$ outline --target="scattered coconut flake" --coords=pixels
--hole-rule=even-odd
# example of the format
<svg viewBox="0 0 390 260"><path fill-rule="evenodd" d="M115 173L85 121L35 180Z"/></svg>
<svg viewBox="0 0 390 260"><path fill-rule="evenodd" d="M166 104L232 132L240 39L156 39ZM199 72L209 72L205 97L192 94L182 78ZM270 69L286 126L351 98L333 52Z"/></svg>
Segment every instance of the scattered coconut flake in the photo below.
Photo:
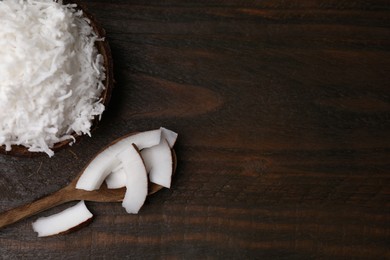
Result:
<svg viewBox="0 0 390 260"><path fill-rule="evenodd" d="M147 195L148 189L148 181L146 169L141 156L137 147L133 144L134 145L128 147L116 156L121 161L124 170L126 174L126 191L125 196L121 205L126 209L127 213L133 214L137 214L144 203Z"/></svg>
<svg viewBox="0 0 390 260"><path fill-rule="evenodd" d="M94 116L100 116L105 108L100 99L101 94L104 89L103 81L105 77L103 65L103 56L99 54L94 45L96 41L100 41L82 12L75 10L76 5L63 5L62 1L44 0L1 0L0 5L0 139L0 144L10 151L13 145L21 145L26 147L32 152L46 152L50 157L54 154L51 149L55 143L73 138L71 134L89 134Z"/></svg>
<svg viewBox="0 0 390 260"><path fill-rule="evenodd" d="M38 237L43 237L50 236L58 234L65 232L82 224L90 220L93 216L91 212L87 208L83 200L79 202L79 203L59 213L46 217L42 217L36 220L32 225L34 231L38 233Z"/></svg>

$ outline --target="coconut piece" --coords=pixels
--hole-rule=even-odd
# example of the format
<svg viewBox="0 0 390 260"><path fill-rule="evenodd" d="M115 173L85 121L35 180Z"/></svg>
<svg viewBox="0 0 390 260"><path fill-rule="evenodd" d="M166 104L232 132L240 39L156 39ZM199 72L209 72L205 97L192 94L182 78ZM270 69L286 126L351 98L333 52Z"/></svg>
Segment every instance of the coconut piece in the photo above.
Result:
<svg viewBox="0 0 390 260"><path fill-rule="evenodd" d="M173 164L171 148L170 147L167 140L163 139L159 145L144 149L141 152L141 154L145 164L147 172L149 173L149 178L150 182L155 183L167 188L170 188L171 184L171 180L173 169Z"/></svg>
<svg viewBox="0 0 390 260"><path fill-rule="evenodd" d="M38 233L38 237L43 237L50 236L66 232L79 226L86 223L91 220L93 216L91 212L87 208L83 200L79 202L79 203L59 213L46 217L42 217L37 219L32 225L34 231Z"/></svg>
<svg viewBox="0 0 390 260"><path fill-rule="evenodd" d="M161 139L159 145L148 148L146 148L141 151L141 155L144 160L145 166L149 175L150 181L165 187L170 188L172 172L172 155L170 150L174 145L177 139L178 134L168 129L161 127ZM124 166L120 165L110 173L106 179L107 188L111 189L115 189L125 187L126 179L126 175L124 171L120 169ZM169 153L167 147L165 143L168 145Z"/></svg>
<svg viewBox="0 0 390 260"><path fill-rule="evenodd" d="M161 129L157 129L140 133L126 137L120 140L114 144L106 148L95 157L88 165L83 172L78 181L75 188L90 191L99 189L103 182L112 171L114 169L120 165L120 161L116 156L127 147L129 147L133 144L137 145L138 149L142 149L154 146L159 144L161 139Z"/></svg>
<svg viewBox="0 0 390 260"><path fill-rule="evenodd" d="M112 173L110 173L106 179L107 188L112 189L117 189L122 188L126 186L126 174L123 168L122 169L122 165L119 166L121 167L117 167L117 169L112 171Z"/></svg>
<svg viewBox="0 0 390 260"><path fill-rule="evenodd" d="M162 133L161 134L161 142L164 138L168 143L170 148L172 148L174 145L177 139L178 135L177 133L163 127L160 128Z"/></svg>
<svg viewBox="0 0 390 260"><path fill-rule="evenodd" d="M126 209L127 213L137 214L144 203L147 195L148 189L148 181L146 169L142 158L136 145L134 144L125 149L116 156L121 162L123 166L123 169L126 174L126 192L122 204L122 206Z"/></svg>

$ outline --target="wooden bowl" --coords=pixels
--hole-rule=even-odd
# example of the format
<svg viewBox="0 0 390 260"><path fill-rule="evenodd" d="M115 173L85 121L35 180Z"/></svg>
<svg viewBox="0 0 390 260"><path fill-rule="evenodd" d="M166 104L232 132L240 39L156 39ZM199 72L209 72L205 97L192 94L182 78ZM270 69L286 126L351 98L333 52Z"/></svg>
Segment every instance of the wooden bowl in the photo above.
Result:
<svg viewBox="0 0 390 260"><path fill-rule="evenodd" d="M103 41L97 41L95 45L99 53L103 56L104 60L104 64L106 77L103 83L105 88L101 96L102 102L106 108L109 103L111 96L112 90L114 86L113 71L113 62L110 48L108 43L106 39ZM90 24L99 38L105 38L106 34L105 31L92 15L88 12L86 8L83 4L76 0L70 1L65 0L63 4L73 3L77 4L77 8L83 11L84 16L90 20ZM6 151L4 146L0 146L0 153L9 155L25 157L31 157L46 154L43 152L30 152L26 147L19 145L13 145L11 151ZM66 140L61 142L56 143L51 149L55 152L67 147L68 147L72 140ZM91 129L92 132L96 128L99 121L98 116L96 116L93 121ZM74 133L73 136L75 137L76 141L80 141L82 136Z"/></svg>

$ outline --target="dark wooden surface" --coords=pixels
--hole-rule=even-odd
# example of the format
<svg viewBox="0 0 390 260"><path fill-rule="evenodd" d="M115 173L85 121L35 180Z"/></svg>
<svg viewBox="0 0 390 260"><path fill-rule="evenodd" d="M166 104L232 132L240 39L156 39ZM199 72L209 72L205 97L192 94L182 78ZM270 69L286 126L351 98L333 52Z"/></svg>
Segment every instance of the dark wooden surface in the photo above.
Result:
<svg viewBox="0 0 390 260"><path fill-rule="evenodd" d="M348 259L352 258L375 259L389 258L390 230L390 159L390 5L387 0L351 1L328 0L274 1L213 0L201 1L178 0L158 1L93 0L84 2L107 31L114 58L116 85L110 106L92 137L56 154L55 158L40 157L28 159L0 155L0 210L4 211L55 191L66 185L95 153L112 140L130 132L156 128L163 125L181 134L177 144L178 168L171 190L164 190L150 197L139 215L127 215L119 203L87 203L96 218L90 225L75 233L45 239L37 238L31 227L32 218L0 230L0 259L124 259L172 258L177 259ZM42 216L56 212L70 205L66 205L41 214Z"/></svg>

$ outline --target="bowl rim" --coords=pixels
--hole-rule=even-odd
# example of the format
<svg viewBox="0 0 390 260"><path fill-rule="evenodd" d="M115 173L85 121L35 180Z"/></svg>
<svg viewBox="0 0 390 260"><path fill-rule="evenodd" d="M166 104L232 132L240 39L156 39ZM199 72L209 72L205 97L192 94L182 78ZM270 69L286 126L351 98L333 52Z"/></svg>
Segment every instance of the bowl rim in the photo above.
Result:
<svg viewBox="0 0 390 260"><path fill-rule="evenodd" d="M98 53L102 55L104 60L103 64L105 69L105 78L103 81L105 88L102 93L101 97L102 103L105 107L105 112L107 109L107 107L111 99L112 91L114 87L113 60L112 57L111 49L106 37L106 32L99 22L95 18L88 10L84 4L77 0L70 1L63 1L63 5L70 4L75 4L77 5L76 9L83 11L83 16L88 19L90 24L94 31L100 39L105 39L102 41L96 41L94 46L98 49ZM28 151L27 147L20 145L12 145L10 151L6 151L5 145L0 145L0 154L15 156L20 157L33 157L45 155L47 154L44 152L34 152ZM84 135L79 135L74 133L70 135L72 135L76 141L69 139L59 142L55 143L50 149L56 152L70 146L70 144L80 142L80 140ZM90 131L91 132L95 131L97 127L100 120L100 115L96 115L92 121L92 125Z"/></svg>

